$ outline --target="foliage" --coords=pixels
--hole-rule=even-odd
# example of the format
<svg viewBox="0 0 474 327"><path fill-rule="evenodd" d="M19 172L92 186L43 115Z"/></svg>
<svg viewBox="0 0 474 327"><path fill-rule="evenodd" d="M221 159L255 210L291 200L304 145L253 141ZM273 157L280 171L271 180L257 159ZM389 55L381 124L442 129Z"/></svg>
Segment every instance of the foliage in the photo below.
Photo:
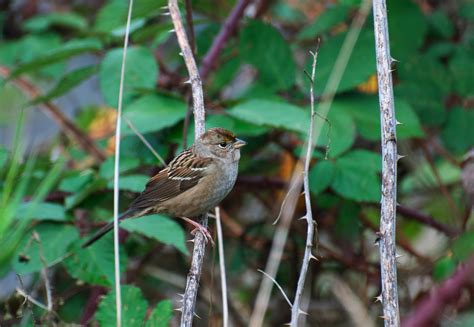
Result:
<svg viewBox="0 0 474 327"><path fill-rule="evenodd" d="M113 250L111 234L84 250L80 246L86 237L112 217L114 127L127 11L127 1L110 0L43 7L10 6L0 14L0 73L0 250L0 275L18 273L25 285L0 280L0 289L23 288L41 302L46 301L42 271L47 270L53 289L54 310L60 323L97 323L103 326L114 325L115 313ZM260 277L256 269L263 268L275 229L272 223L284 197L286 187L307 135L309 120L309 83L306 75L312 59L307 54L321 39L315 82L317 111L326 97L323 93L361 1L301 2L279 0L256 6L241 19L214 62L209 77L203 81L207 112L206 127L227 127L249 143L242 151L239 179L233 192L222 204L228 281L234 315L237 307L251 312ZM471 76L474 69L474 5L467 0L455 3L388 0L388 8L396 113L399 154L408 156L399 161L398 202L406 208L398 218L399 251L409 259L399 261L403 285L416 285L423 279L427 288L451 277L458 267L473 256L472 191L467 190L465 154L474 147L474 89ZM321 122L309 176L318 231L318 263L312 263L311 298L331 307L335 301L323 273L339 273L366 305L374 321L380 310L371 300L379 294L377 252L374 246L379 215L381 163L380 148L380 117L377 90L373 24L370 15L362 28L327 116L314 118ZM150 175L163 168L127 123L131 123L163 158L172 159L183 147L183 141L192 144L194 128L186 123L190 98L186 70L168 16L162 14L165 1L140 0L135 2L125 74L123 135L120 162L120 203L122 211L144 187ZM178 304L169 300L185 287L177 285L186 274L190 258L187 227L180 221L157 214L121 223L121 259L123 326L166 326L177 319ZM192 1L197 62L200 66L235 2L225 2L217 8L214 1ZM292 295L306 235L302 224L295 218L277 280ZM0 299L0 325L18 324L21 318L13 313L23 312L23 323L34 323L25 306L11 293ZM203 324L220 325L219 295L201 298L197 309ZM345 315L316 312L311 302L307 325L343 325ZM288 321L281 299L275 295L267 316L268 325L279 325ZM400 288L402 312L413 310L426 289L417 286L408 292ZM472 300L446 314L446 322L452 324L472 321ZM202 284L213 293L219 290L214 274L216 263L210 254L205 259ZM80 138L90 140L104 155L105 161L97 161L82 145ZM435 234L427 222L416 220L422 214L442 225ZM54 122L39 113L40 109L51 115L50 107L58 107ZM298 205L295 217L304 216L304 209ZM75 139L70 129L76 129L83 135ZM21 85L25 79L36 91ZM453 229L455 234L443 232L443 227ZM57 122L59 135L52 130Z"/></svg>

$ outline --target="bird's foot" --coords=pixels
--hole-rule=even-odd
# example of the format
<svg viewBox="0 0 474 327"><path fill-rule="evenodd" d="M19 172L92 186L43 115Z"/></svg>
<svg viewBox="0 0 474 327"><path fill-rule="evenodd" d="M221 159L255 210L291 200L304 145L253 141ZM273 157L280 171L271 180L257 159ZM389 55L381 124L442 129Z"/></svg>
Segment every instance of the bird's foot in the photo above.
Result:
<svg viewBox="0 0 474 327"><path fill-rule="evenodd" d="M206 241L206 243L209 241L214 248L215 244L212 237L207 228L195 221L189 218L185 217L179 217L184 220L196 228L191 231L192 236L193 235L195 235L197 231L200 231L203 235Z"/></svg>

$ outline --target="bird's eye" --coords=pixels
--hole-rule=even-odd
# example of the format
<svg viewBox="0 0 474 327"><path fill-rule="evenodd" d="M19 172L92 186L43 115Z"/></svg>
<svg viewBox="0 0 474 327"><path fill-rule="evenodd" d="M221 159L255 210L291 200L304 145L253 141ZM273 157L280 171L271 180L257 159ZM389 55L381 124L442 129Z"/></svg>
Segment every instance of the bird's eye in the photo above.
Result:
<svg viewBox="0 0 474 327"><path fill-rule="evenodd" d="M224 148L228 147L227 146L227 143L225 142L221 142L223 143L219 143L219 147Z"/></svg>

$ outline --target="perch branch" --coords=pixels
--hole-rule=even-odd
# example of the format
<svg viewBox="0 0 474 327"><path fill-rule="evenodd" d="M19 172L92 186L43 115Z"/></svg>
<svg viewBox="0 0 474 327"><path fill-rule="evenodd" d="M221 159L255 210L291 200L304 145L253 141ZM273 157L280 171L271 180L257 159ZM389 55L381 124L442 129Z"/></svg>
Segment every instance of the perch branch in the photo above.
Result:
<svg viewBox="0 0 474 327"><path fill-rule="evenodd" d="M74 125L74 123L67 118L52 102L44 102L39 105L41 109L53 119L61 128L70 139L76 142L83 150L91 155L98 164L104 161L106 157L102 151L98 149L92 140L87 135ZM24 78L18 77L12 80L13 84L33 99L40 96L40 92L34 85ZM0 74L3 78L8 79L10 75L10 70L6 67L0 65Z"/></svg>
<svg viewBox="0 0 474 327"><path fill-rule="evenodd" d="M380 227L380 239L379 243L381 275L384 326L400 326L397 281L396 254L396 242L397 172L397 163L398 159L396 137L396 124L391 69L392 59L390 53L390 49L386 5L385 0L373 0L374 29L379 96L381 127L382 170L381 210Z"/></svg>
<svg viewBox="0 0 474 327"><path fill-rule="evenodd" d="M195 127L195 139L198 139L205 131L205 114L204 101L201 78L188 40L182 22L177 0L168 0L168 6L177 37L190 78L188 83L191 83L193 103L193 108ZM181 319L181 326L191 327L193 320L196 300L203 261L205 253L206 240L202 232L198 231L195 236L194 241L194 245L190 271L187 278L185 291L183 299L183 303ZM201 217L200 223L206 228L208 223L207 214Z"/></svg>
<svg viewBox="0 0 474 327"><path fill-rule="evenodd" d="M370 9L370 0L364 0L361 5L357 14L354 18L349 31L340 50L322 97L323 102L319 106L318 114L323 117L327 117L335 93L337 89L363 25ZM296 165L288 188L289 192L287 203L283 212L281 220L275 232L273 239L272 246L268 259L265 270L267 274L274 278L279 266L291 221L302 184L302 174L303 168L300 160ZM271 280L263 278L255 301L254 310L251 317L249 327L259 327L263 325L264 316L268 306L272 288ZM314 143L317 144L324 119L315 123ZM297 191L290 191L293 189Z"/></svg>
<svg viewBox="0 0 474 327"><path fill-rule="evenodd" d="M200 71L201 77L205 81L209 74L215 66L218 57L222 49L226 43L229 38L235 30L247 6L250 4L251 0L239 0L230 13L223 24L221 29L216 37L213 42L210 48L203 59Z"/></svg>
<svg viewBox="0 0 474 327"><path fill-rule="evenodd" d="M402 322L402 327L422 327L433 326L439 323L439 318L443 313L443 309L449 304L457 301L461 295L461 291L470 283L472 283L472 277L474 273L474 257L471 257L466 263L459 266L453 275L442 283L425 297L421 299L419 303L415 308Z"/></svg>
<svg viewBox="0 0 474 327"><path fill-rule="evenodd" d="M304 160L303 185L305 198L306 213L305 217L307 221L307 233L305 250L302 264L297 284L297 288L295 293L295 297L293 303L291 317L291 326L296 327L298 326L298 318L301 312L301 301L306 279L307 272L309 267L309 263L313 256L312 252L313 248L313 242L315 231L315 227L317 224L313 217L311 205L311 197L309 183L309 168L314 148L313 138L314 130L314 118L315 114L314 101L314 84L316 71L317 59L319 48L319 43L315 52L310 52L312 56L312 67L310 79L310 104L311 111L310 122L306 153Z"/></svg>

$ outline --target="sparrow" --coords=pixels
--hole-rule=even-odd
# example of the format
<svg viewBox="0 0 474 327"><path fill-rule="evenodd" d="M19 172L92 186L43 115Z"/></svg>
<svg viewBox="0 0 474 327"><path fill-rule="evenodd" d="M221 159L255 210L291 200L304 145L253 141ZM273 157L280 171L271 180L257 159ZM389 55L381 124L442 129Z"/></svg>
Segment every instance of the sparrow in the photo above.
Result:
<svg viewBox="0 0 474 327"><path fill-rule="evenodd" d="M204 133L192 146L186 149L174 158L167 167L160 171L149 180L141 194L134 200L126 211L119 216L119 221L157 213L182 218L198 228L205 234L206 238L210 237L207 229L192 219L204 214L219 204L233 188L238 174L238 166L240 158L240 149L247 143L239 139L230 131L223 128L211 128ZM81 246L84 248L92 244L113 229L113 221L103 227L93 236Z"/></svg>

